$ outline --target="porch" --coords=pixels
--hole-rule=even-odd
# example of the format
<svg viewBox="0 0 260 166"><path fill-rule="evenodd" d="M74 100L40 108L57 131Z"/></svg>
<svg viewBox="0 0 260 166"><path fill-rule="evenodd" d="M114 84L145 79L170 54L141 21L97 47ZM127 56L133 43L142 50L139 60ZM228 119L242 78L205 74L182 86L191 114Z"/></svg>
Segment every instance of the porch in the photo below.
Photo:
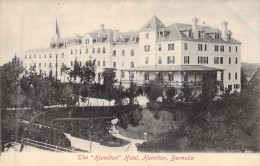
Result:
<svg viewBox="0 0 260 166"><path fill-rule="evenodd" d="M218 87L219 91L221 86L223 86L223 69L214 68L200 65L162 65L158 66L143 66L127 69L122 69L120 76L120 82L125 86L129 86L132 81L138 85L136 86L141 86L150 80L159 79L163 85L169 87L174 87L178 89L182 88L183 84L186 83L190 87L191 87L196 91L201 91L203 84L210 83Z"/></svg>

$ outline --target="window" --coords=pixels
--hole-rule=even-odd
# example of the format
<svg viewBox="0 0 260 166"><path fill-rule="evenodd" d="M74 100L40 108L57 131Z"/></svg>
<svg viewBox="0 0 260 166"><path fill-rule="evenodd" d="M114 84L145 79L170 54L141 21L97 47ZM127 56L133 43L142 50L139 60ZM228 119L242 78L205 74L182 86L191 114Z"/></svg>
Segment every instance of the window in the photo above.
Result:
<svg viewBox="0 0 260 166"><path fill-rule="evenodd" d="M50 58L52 58L52 54L50 52Z"/></svg>
<svg viewBox="0 0 260 166"><path fill-rule="evenodd" d="M85 44L89 44L89 39L86 39L85 42Z"/></svg>
<svg viewBox="0 0 260 166"><path fill-rule="evenodd" d="M237 71L235 74L235 78L237 81Z"/></svg>
<svg viewBox="0 0 260 166"><path fill-rule="evenodd" d="M46 53L44 56L45 60L46 58Z"/></svg>
<svg viewBox="0 0 260 166"><path fill-rule="evenodd" d="M151 51L150 50L150 45L145 45L144 47L144 51L147 52Z"/></svg>
<svg viewBox="0 0 260 166"><path fill-rule="evenodd" d="M219 45L215 45L214 47L216 52L217 52L219 47L217 46Z"/></svg>
<svg viewBox="0 0 260 166"><path fill-rule="evenodd" d="M223 64L223 57L220 57L220 64Z"/></svg>
<svg viewBox="0 0 260 166"><path fill-rule="evenodd" d="M188 73L186 71L184 74L184 80L185 82L188 81Z"/></svg>
<svg viewBox="0 0 260 166"><path fill-rule="evenodd" d="M45 62L44 67L46 67L46 63Z"/></svg>
<svg viewBox="0 0 260 166"><path fill-rule="evenodd" d="M151 26L152 25L148 24L147 23L146 28L151 28Z"/></svg>
<svg viewBox="0 0 260 166"><path fill-rule="evenodd" d="M73 61L71 61L71 66L73 66Z"/></svg>
<svg viewBox="0 0 260 166"><path fill-rule="evenodd" d="M236 52L238 52L238 47L236 45Z"/></svg>
<svg viewBox="0 0 260 166"><path fill-rule="evenodd" d="M124 67L124 63L123 61L121 66Z"/></svg>
<svg viewBox="0 0 260 166"><path fill-rule="evenodd" d="M159 38L165 37L164 36L164 32L163 31L159 31L158 34Z"/></svg>
<svg viewBox="0 0 260 166"><path fill-rule="evenodd" d="M39 68L41 68L41 63L39 63Z"/></svg>
<svg viewBox="0 0 260 166"><path fill-rule="evenodd" d="M232 91L232 85L228 85L228 90Z"/></svg>
<svg viewBox="0 0 260 166"><path fill-rule="evenodd" d="M77 49L75 49L75 55L77 55Z"/></svg>
<svg viewBox="0 0 260 166"><path fill-rule="evenodd" d="M134 56L134 49L131 49L131 56Z"/></svg>
<svg viewBox="0 0 260 166"><path fill-rule="evenodd" d="M174 44L168 44L168 48L169 52L170 50L174 50Z"/></svg>
<svg viewBox="0 0 260 166"><path fill-rule="evenodd" d="M149 33L145 33L145 38L148 39L149 39Z"/></svg>
<svg viewBox="0 0 260 166"><path fill-rule="evenodd" d="M134 62L131 62L131 67L134 67Z"/></svg>
<svg viewBox="0 0 260 166"><path fill-rule="evenodd" d="M116 62L113 62L113 67L116 68Z"/></svg>
<svg viewBox="0 0 260 166"><path fill-rule="evenodd" d="M227 40L231 40L231 34L227 34Z"/></svg>
<svg viewBox="0 0 260 166"><path fill-rule="evenodd" d="M229 46L229 52L231 52L231 46Z"/></svg>
<svg viewBox="0 0 260 166"><path fill-rule="evenodd" d="M100 66L100 61L98 61L98 66Z"/></svg>
<svg viewBox="0 0 260 166"><path fill-rule="evenodd" d="M219 64L219 57L214 57L214 64Z"/></svg>
<svg viewBox="0 0 260 166"><path fill-rule="evenodd" d="M174 75L171 71L168 75L168 79L169 81L173 81L174 79Z"/></svg>
<svg viewBox="0 0 260 166"><path fill-rule="evenodd" d="M52 65L53 64L49 63L49 67L52 67Z"/></svg>
<svg viewBox="0 0 260 166"><path fill-rule="evenodd" d="M71 55L73 55L73 50L71 48Z"/></svg>
<svg viewBox="0 0 260 166"><path fill-rule="evenodd" d="M132 73L134 72L130 73L130 78L133 79L134 79L134 73Z"/></svg>
<svg viewBox="0 0 260 166"><path fill-rule="evenodd" d="M103 61L103 66L105 66L105 61Z"/></svg>
<svg viewBox="0 0 260 166"><path fill-rule="evenodd" d="M205 43L204 50L207 51L207 45Z"/></svg>
<svg viewBox="0 0 260 166"><path fill-rule="evenodd" d="M29 55L29 59L31 59L31 55Z"/></svg>
<svg viewBox="0 0 260 166"><path fill-rule="evenodd" d="M62 58L64 58L64 53L62 53Z"/></svg>
<svg viewBox="0 0 260 166"><path fill-rule="evenodd" d="M107 48L103 47L103 53L106 53L106 49Z"/></svg>
<svg viewBox="0 0 260 166"><path fill-rule="evenodd" d="M113 56L116 56L116 50L113 50Z"/></svg>
<svg viewBox="0 0 260 166"><path fill-rule="evenodd" d="M158 58L158 64L162 64L162 59L160 55Z"/></svg>
<svg viewBox="0 0 260 166"><path fill-rule="evenodd" d="M149 57L145 57L145 64L149 64Z"/></svg>
<svg viewBox="0 0 260 166"><path fill-rule="evenodd" d="M229 57L229 64L231 64L231 57Z"/></svg>
<svg viewBox="0 0 260 166"><path fill-rule="evenodd" d="M144 76L144 80L147 81L149 80L149 73L145 73Z"/></svg>
<svg viewBox="0 0 260 166"><path fill-rule="evenodd" d="M34 54L34 59L36 59L36 54Z"/></svg>
<svg viewBox="0 0 260 166"><path fill-rule="evenodd" d="M81 49L79 50L80 52L81 55Z"/></svg>
<svg viewBox="0 0 260 166"><path fill-rule="evenodd" d="M92 48L92 52L94 55L95 51L95 48Z"/></svg>
<svg viewBox="0 0 260 166"><path fill-rule="evenodd" d="M39 54L39 59L41 59L41 54Z"/></svg>
<svg viewBox="0 0 260 166"><path fill-rule="evenodd" d="M122 50L122 56L125 56L125 50Z"/></svg>
<svg viewBox="0 0 260 166"><path fill-rule="evenodd" d="M215 33L215 39L219 39L219 35L220 37L219 33Z"/></svg>
<svg viewBox="0 0 260 166"><path fill-rule="evenodd" d="M88 48L86 48L86 54L88 54Z"/></svg>
<svg viewBox="0 0 260 166"><path fill-rule="evenodd" d="M121 72L121 78L125 78L125 72Z"/></svg>
<svg viewBox="0 0 260 166"><path fill-rule="evenodd" d="M198 44L198 51L202 51L203 50L202 46L203 48L202 44Z"/></svg>
<svg viewBox="0 0 260 166"><path fill-rule="evenodd" d="M188 50L188 43L184 43L184 50Z"/></svg>
<svg viewBox="0 0 260 166"><path fill-rule="evenodd" d="M27 55L25 55L25 59L27 59Z"/></svg>
<svg viewBox="0 0 260 166"><path fill-rule="evenodd" d="M228 73L228 79L231 80L231 73Z"/></svg>
<svg viewBox="0 0 260 166"><path fill-rule="evenodd" d="M208 64L208 57L198 57L198 64Z"/></svg>
<svg viewBox="0 0 260 166"><path fill-rule="evenodd" d="M221 72L221 79L223 82L223 72Z"/></svg>
<svg viewBox="0 0 260 166"><path fill-rule="evenodd" d="M162 51L162 47L161 44L158 44L158 51Z"/></svg>
<svg viewBox="0 0 260 166"><path fill-rule="evenodd" d="M189 56L184 56L184 64L189 64Z"/></svg>
<svg viewBox="0 0 260 166"><path fill-rule="evenodd" d="M204 31L199 31L199 38L204 38Z"/></svg>
<svg viewBox="0 0 260 166"><path fill-rule="evenodd" d="M167 59L167 63L170 64L174 64L175 62L175 57L173 56L168 56Z"/></svg>
<svg viewBox="0 0 260 166"><path fill-rule="evenodd" d="M236 56L235 60L235 64L239 63L238 62L238 58Z"/></svg>
<svg viewBox="0 0 260 166"><path fill-rule="evenodd" d="M224 52L224 46L220 46L220 51L223 52Z"/></svg>
<svg viewBox="0 0 260 166"><path fill-rule="evenodd" d="M240 88L240 84L234 84L234 89L239 89Z"/></svg>

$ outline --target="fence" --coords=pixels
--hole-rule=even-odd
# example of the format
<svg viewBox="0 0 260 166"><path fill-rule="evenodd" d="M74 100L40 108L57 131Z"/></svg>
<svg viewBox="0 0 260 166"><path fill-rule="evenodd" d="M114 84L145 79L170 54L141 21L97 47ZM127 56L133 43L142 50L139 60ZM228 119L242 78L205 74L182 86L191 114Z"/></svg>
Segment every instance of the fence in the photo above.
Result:
<svg viewBox="0 0 260 166"><path fill-rule="evenodd" d="M30 145L35 146L37 148L44 148L46 150L50 150L56 152L77 152L77 151L70 149L62 147L55 145L48 144L46 143L33 140L26 138L24 138L24 143Z"/></svg>

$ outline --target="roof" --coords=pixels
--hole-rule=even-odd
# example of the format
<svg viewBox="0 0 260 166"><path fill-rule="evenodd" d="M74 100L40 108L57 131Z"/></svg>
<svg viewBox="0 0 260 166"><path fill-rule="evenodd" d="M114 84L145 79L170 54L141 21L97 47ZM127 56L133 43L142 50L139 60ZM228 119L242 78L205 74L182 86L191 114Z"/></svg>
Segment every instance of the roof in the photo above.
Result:
<svg viewBox="0 0 260 166"><path fill-rule="evenodd" d="M223 71L223 69L217 68L209 67L202 65L156 65L158 66L152 65L153 66L149 65L151 66L138 66L133 68L125 69L120 70L123 71L148 71L155 71L153 72L160 71Z"/></svg>
<svg viewBox="0 0 260 166"><path fill-rule="evenodd" d="M137 31L130 31L128 32L122 32L117 35L117 38L115 44L118 45L134 44L138 44L139 42L139 32ZM119 39L122 35L125 39L125 41L123 43L118 41L120 40Z"/></svg>
<svg viewBox="0 0 260 166"><path fill-rule="evenodd" d="M140 30L141 32L144 31L156 31L160 29L161 28L165 28L165 26L161 21L155 14ZM150 25L150 28L147 28L147 25Z"/></svg>
<svg viewBox="0 0 260 166"><path fill-rule="evenodd" d="M187 35L188 34L184 32L192 28L192 25L190 24L175 23L171 25L165 28L170 30L170 31L165 37L159 38L158 37L157 41L165 41L184 40L194 41L205 42L211 42L222 43L241 44L241 42L232 38L228 41L223 40L222 38L218 39L215 39L208 34L209 33L215 32L219 30L217 29L215 29L208 26L199 26L199 29L203 30L207 33L204 33L204 38L200 38L196 39Z"/></svg>

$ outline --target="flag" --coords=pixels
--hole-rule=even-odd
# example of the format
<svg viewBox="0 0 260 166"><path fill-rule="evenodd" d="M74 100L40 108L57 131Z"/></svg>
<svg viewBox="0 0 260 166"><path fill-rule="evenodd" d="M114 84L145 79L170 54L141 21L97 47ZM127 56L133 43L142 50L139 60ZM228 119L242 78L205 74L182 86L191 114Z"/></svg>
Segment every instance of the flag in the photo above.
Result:
<svg viewBox="0 0 260 166"><path fill-rule="evenodd" d="M58 37L58 40L60 38L60 34L58 25L57 20L56 18L56 33Z"/></svg>

